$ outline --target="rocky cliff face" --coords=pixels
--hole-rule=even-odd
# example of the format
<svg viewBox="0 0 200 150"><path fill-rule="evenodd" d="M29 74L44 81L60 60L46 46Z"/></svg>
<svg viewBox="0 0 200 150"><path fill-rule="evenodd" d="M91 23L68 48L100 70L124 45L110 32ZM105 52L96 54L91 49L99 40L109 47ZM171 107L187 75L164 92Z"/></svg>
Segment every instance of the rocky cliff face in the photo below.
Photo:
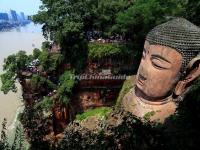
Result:
<svg viewBox="0 0 200 150"><path fill-rule="evenodd" d="M82 113L88 109L105 106L111 106L115 104L115 100L118 92L124 80L119 81L121 82L116 81L114 85L109 82L104 83L98 80L97 82L93 81L93 85L97 86L96 90L92 88L93 86L87 84L87 88L81 86L82 81L77 85L76 92L72 97L70 104L66 106L63 106L58 103L59 97L56 90L52 91L47 87L38 85L34 85L32 79L34 75L42 76L43 83L45 80L51 78L47 74L43 75L44 73L40 72L22 71L20 77L20 82L22 87L23 93L23 99L26 107L24 111L21 115L21 121L24 127L27 137L31 143L38 142L43 141L41 142L52 143L49 145L55 145L62 136L64 130L70 121L74 120L77 113ZM43 100L46 95L53 104L51 109L47 111L44 110L39 107L34 107ZM98 124L99 120L92 119L88 118L84 125L89 127L91 130L99 128ZM106 87L113 88L111 87L117 85L117 89L112 94L112 91L108 89L105 91ZM85 96L86 98L90 97L89 100L84 100ZM84 88L84 92L82 95L80 94ZM32 133L36 134L38 137L32 135ZM93 90L92 97L91 94L91 90ZM40 133L39 134L40 130L45 131ZM85 82L91 83L91 81L87 81ZM88 126L88 123L91 125ZM94 124L94 120L96 121Z"/></svg>

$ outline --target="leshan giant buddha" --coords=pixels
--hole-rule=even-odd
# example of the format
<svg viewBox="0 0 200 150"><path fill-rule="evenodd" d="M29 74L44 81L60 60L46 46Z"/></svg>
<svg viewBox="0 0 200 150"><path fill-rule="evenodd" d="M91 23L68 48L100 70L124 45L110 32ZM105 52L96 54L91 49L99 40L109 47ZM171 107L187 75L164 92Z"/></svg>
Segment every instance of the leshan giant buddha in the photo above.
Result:
<svg viewBox="0 0 200 150"><path fill-rule="evenodd" d="M122 101L122 105L125 110L130 112L137 116L142 118L149 113L151 117L150 116L150 120L153 121L164 122L165 119L175 112L176 108L174 100L181 99L187 91L190 85L199 77L200 73L200 28L185 19L181 18L177 18L157 26L153 29L147 34L146 39L144 46L143 54L139 68L136 77L135 82L135 86L125 96Z"/></svg>

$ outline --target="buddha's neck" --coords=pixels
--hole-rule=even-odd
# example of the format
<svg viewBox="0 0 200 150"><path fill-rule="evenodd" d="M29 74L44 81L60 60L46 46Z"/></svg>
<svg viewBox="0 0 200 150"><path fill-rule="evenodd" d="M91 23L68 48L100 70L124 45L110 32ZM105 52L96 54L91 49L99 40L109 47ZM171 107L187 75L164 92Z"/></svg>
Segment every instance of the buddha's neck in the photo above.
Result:
<svg viewBox="0 0 200 150"><path fill-rule="evenodd" d="M173 100L172 95L172 94L164 98L162 98L154 100L149 100L145 99L139 94L137 94L135 93L136 98L144 103L151 105L163 105L172 101ZM136 90L135 91L136 93Z"/></svg>
<svg viewBox="0 0 200 150"><path fill-rule="evenodd" d="M167 103L172 101L172 95L168 96L167 98L154 101L152 101L146 100L141 97L137 97L138 99L147 104L152 105L163 105Z"/></svg>

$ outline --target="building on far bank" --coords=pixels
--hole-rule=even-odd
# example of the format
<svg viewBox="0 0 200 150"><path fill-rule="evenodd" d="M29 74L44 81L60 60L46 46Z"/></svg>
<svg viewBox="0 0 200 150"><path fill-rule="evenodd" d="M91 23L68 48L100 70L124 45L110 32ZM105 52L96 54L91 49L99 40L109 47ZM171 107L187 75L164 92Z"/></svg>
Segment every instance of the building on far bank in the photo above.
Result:
<svg viewBox="0 0 200 150"><path fill-rule="evenodd" d="M24 12L17 13L15 10L11 10L9 11L7 12L9 13L1 12L0 13L0 31L5 30L11 29L17 27L24 26L32 22L30 21L32 20L27 19L27 17L24 13Z"/></svg>
<svg viewBox="0 0 200 150"><path fill-rule="evenodd" d="M0 22L2 22L9 21L9 17L7 13L1 13L0 11Z"/></svg>
<svg viewBox="0 0 200 150"><path fill-rule="evenodd" d="M15 10L10 10L11 17L12 21L17 22L18 22L18 19L17 14Z"/></svg>
<svg viewBox="0 0 200 150"><path fill-rule="evenodd" d="M20 16L22 20L26 20L26 18L24 12L20 12Z"/></svg>

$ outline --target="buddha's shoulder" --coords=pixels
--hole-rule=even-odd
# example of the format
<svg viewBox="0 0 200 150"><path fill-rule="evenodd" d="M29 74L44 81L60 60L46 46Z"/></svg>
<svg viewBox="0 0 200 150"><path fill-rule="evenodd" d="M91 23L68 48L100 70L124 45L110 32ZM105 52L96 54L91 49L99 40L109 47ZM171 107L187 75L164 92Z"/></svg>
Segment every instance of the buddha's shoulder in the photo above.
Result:
<svg viewBox="0 0 200 150"><path fill-rule="evenodd" d="M127 94L126 94L122 100L121 106L124 110L132 112L130 111L134 108L131 106L135 106L135 103L133 99L134 95L134 88L132 88L132 90L131 88Z"/></svg>
<svg viewBox="0 0 200 150"><path fill-rule="evenodd" d="M122 99L122 100L121 104L124 109L124 107L127 108L129 106L132 101L132 97L133 99L135 85L136 75L133 75L129 77L125 82L129 82L130 87L131 87L128 91L124 96Z"/></svg>

